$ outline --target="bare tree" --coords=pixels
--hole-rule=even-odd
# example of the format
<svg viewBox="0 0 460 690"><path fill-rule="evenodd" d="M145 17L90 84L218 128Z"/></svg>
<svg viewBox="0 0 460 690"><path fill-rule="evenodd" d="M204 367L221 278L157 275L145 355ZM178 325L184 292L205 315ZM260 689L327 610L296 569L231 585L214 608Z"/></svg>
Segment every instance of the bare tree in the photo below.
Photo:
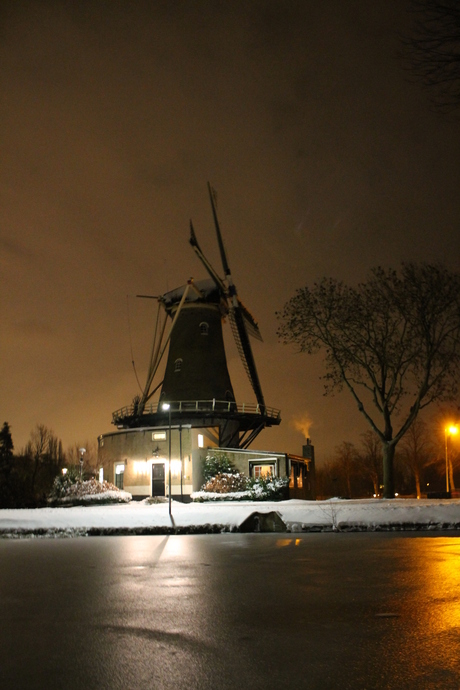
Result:
<svg viewBox="0 0 460 690"><path fill-rule="evenodd" d="M365 432L361 434L361 446L357 453L357 467L362 476L371 480L375 496L379 496L382 474L382 449L380 440L377 434L371 428Z"/></svg>
<svg viewBox="0 0 460 690"><path fill-rule="evenodd" d="M334 457L334 465L338 467L343 475L346 485L346 491L347 497L351 498L353 493L352 490L352 477L356 474L357 464L357 456L356 449L353 443L344 441L340 445L336 447Z"/></svg>
<svg viewBox="0 0 460 690"><path fill-rule="evenodd" d="M431 90L432 102L443 110L451 111L459 107L460 103L460 3L456 0L413 0L412 7L415 19L412 34L404 38L403 63L406 68L412 71Z"/></svg>
<svg viewBox="0 0 460 690"><path fill-rule="evenodd" d="M415 484L417 498L421 498L421 477L424 469L428 466L436 463L437 457L435 448L430 436L429 430L426 423L422 419L417 418L408 430L401 442L400 451L400 457L405 466L409 469L414 480Z"/></svg>
<svg viewBox="0 0 460 690"><path fill-rule="evenodd" d="M31 480L31 488L32 494L35 490L37 477L41 465L47 464L53 466L56 473L63 466L64 458L61 441L55 436L54 432L43 424L37 424L30 434L30 438L23 452L23 454L31 459L33 466Z"/></svg>
<svg viewBox="0 0 460 690"><path fill-rule="evenodd" d="M420 410L436 400L449 399L456 395L460 374L460 275L437 265L403 264L399 273L392 269L377 268L372 270L369 279L353 288L333 279L324 278L321 282L299 290L278 315L281 324L278 331L279 338L286 344L293 343L309 355L324 350L326 371L326 393L346 387L355 401L358 409L382 443L383 459L384 498L394 498L394 462L395 448L416 418Z"/></svg>

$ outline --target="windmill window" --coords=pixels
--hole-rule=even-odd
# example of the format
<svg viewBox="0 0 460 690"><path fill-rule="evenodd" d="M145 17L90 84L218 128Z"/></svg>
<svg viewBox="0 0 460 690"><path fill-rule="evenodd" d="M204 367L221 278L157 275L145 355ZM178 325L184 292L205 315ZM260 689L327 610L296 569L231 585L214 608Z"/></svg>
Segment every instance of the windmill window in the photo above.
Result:
<svg viewBox="0 0 460 690"><path fill-rule="evenodd" d="M174 372L177 373L181 371L183 361L182 358L179 358L175 360L174 367Z"/></svg>
<svg viewBox="0 0 460 690"><path fill-rule="evenodd" d="M115 485L118 489L123 490L123 485L125 466L124 464L117 464L115 467Z"/></svg>
<svg viewBox="0 0 460 690"><path fill-rule="evenodd" d="M209 324L206 322L201 322L199 326L201 335L207 336L209 332Z"/></svg>

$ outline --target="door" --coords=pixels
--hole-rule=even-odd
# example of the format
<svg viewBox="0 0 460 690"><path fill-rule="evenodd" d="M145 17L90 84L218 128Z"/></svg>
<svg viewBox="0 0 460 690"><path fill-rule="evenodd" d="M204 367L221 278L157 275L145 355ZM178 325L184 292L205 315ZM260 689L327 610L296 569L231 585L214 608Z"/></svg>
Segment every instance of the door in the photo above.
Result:
<svg viewBox="0 0 460 690"><path fill-rule="evenodd" d="M165 463L157 463L152 465L152 496L165 496Z"/></svg>

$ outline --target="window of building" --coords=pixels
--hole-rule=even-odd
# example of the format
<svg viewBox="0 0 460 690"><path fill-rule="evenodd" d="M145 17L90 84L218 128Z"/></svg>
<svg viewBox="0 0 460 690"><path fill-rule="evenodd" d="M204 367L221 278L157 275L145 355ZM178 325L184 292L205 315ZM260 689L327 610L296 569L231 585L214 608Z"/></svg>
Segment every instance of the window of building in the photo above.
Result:
<svg viewBox="0 0 460 690"><path fill-rule="evenodd" d="M183 361L182 358L179 358L175 360L174 367L174 372L177 373L181 371Z"/></svg>
<svg viewBox="0 0 460 690"><path fill-rule="evenodd" d="M102 466L99 470L99 482L102 484L104 480L104 472Z"/></svg>
<svg viewBox="0 0 460 690"><path fill-rule="evenodd" d="M206 322L201 322L199 325L200 330L200 334L204 336L207 336L209 332L209 324Z"/></svg>
<svg viewBox="0 0 460 690"><path fill-rule="evenodd" d="M203 448L204 446L204 438L203 434L198 434L198 446L199 448Z"/></svg>
<svg viewBox="0 0 460 690"><path fill-rule="evenodd" d="M260 477L266 477L275 475L275 464L257 464L252 466L252 475L256 480Z"/></svg>
<svg viewBox="0 0 460 690"><path fill-rule="evenodd" d="M124 472L125 468L124 464L117 464L115 467L115 486L120 489L122 490L123 488Z"/></svg>
<svg viewBox="0 0 460 690"><path fill-rule="evenodd" d="M152 435L152 440L166 440L166 431L163 431L159 432L153 432Z"/></svg>

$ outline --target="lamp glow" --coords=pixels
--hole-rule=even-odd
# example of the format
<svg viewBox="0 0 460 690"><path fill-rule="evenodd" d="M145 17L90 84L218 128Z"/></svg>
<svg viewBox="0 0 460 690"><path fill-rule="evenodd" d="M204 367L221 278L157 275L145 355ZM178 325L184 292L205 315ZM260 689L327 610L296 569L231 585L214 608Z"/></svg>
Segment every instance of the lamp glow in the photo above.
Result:
<svg viewBox="0 0 460 690"><path fill-rule="evenodd" d="M458 426L456 425L445 426L445 450L446 472L446 492L448 493L450 492L449 469L448 444L448 436L456 435L458 432Z"/></svg>

